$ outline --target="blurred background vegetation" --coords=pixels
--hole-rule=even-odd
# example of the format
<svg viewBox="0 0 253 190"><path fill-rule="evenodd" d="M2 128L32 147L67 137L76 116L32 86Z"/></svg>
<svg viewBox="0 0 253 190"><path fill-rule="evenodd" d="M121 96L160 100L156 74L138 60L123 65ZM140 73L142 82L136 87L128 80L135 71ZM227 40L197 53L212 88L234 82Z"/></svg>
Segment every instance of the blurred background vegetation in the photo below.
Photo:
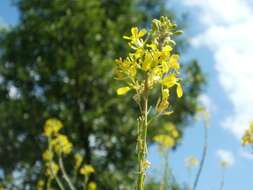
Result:
<svg viewBox="0 0 253 190"><path fill-rule="evenodd" d="M114 61L117 57L126 55L128 48L123 40L122 36L129 33L131 26L148 27L152 18L158 18L162 15L168 16L179 23L179 27L184 28L188 19L183 15L178 15L168 10L165 0L77 0L73 1L61 0L17 0L12 2L18 7L20 18L18 24L12 27L0 29L0 96L1 100L0 107L0 181L4 182L10 190L35 189L36 180L43 176L42 153L46 146L46 139L42 136L43 124L46 119L53 117L59 118L64 124L64 133L68 135L75 147L74 152L83 152L86 162L96 167L96 173L91 177L98 183L98 189L108 190L117 189L133 189L136 168L135 149L136 137L135 133L137 110L131 97L118 99L114 90L120 85L114 80ZM191 121L197 109L197 98L203 88L205 80L198 63L194 60L184 60L182 72L183 80L184 95L182 99L176 101L173 106L174 113L166 119L160 120L153 124L149 138L152 144L152 136L156 134L162 124L169 121L174 123L180 128L183 135L183 126ZM178 45L177 51L183 56L187 49L187 39L185 36L177 39ZM152 190L156 184L152 182L148 185ZM73 157L67 157L67 163L71 161Z"/></svg>

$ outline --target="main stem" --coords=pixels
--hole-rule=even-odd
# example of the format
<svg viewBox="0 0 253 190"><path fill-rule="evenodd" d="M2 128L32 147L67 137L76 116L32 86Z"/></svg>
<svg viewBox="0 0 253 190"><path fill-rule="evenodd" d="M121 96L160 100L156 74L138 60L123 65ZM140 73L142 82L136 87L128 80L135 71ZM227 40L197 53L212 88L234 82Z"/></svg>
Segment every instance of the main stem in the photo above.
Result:
<svg viewBox="0 0 253 190"><path fill-rule="evenodd" d="M147 152L147 144L146 140L147 136L148 118L148 77L146 77L144 89L142 107L142 111L138 128L137 146L138 154L138 173L137 186L136 190L144 190L145 171L147 166L146 160Z"/></svg>

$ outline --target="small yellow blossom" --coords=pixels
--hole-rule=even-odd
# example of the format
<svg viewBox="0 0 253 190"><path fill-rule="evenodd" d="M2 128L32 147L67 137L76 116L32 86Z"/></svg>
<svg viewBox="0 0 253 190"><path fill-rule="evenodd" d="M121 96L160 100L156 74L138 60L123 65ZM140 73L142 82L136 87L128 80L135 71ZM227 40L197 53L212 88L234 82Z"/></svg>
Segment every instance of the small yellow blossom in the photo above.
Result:
<svg viewBox="0 0 253 190"><path fill-rule="evenodd" d="M76 153L75 156L75 169L78 169L80 166L83 160L83 156L79 153Z"/></svg>
<svg viewBox="0 0 253 190"><path fill-rule="evenodd" d="M97 186L95 182L89 182L88 186L88 190L96 190L97 188Z"/></svg>
<svg viewBox="0 0 253 190"><path fill-rule="evenodd" d="M94 170L93 166L89 165L85 165L80 169L80 173L84 175L88 175L95 172L95 168Z"/></svg>
<svg viewBox="0 0 253 190"><path fill-rule="evenodd" d="M123 38L131 41L130 43L134 45L138 44L138 43L140 39L141 38L145 35L147 31L145 29L141 29L139 32L137 27L133 27L131 30L131 32L132 36L128 37L129 36L123 36Z"/></svg>
<svg viewBox="0 0 253 190"><path fill-rule="evenodd" d="M53 157L53 153L51 151L47 150L45 152L44 150L43 156L43 160L48 161L50 161Z"/></svg>
<svg viewBox="0 0 253 190"><path fill-rule="evenodd" d="M144 160L144 162L142 164L143 168L145 169L149 168L151 164L150 161L146 160Z"/></svg>
<svg viewBox="0 0 253 190"><path fill-rule="evenodd" d="M56 119L48 119L45 124L44 127L44 135L48 137L52 136L53 134L57 134L59 130L63 127L63 125L60 120Z"/></svg>
<svg viewBox="0 0 253 190"><path fill-rule="evenodd" d="M186 167L191 169L191 168L196 166L200 163L199 162L197 158L193 156L190 156L185 159L185 163Z"/></svg>
<svg viewBox="0 0 253 190"><path fill-rule="evenodd" d="M168 149L172 148L175 144L175 140L170 136L161 134L162 135L157 135L154 137L154 141L158 143L163 147L167 149Z"/></svg>

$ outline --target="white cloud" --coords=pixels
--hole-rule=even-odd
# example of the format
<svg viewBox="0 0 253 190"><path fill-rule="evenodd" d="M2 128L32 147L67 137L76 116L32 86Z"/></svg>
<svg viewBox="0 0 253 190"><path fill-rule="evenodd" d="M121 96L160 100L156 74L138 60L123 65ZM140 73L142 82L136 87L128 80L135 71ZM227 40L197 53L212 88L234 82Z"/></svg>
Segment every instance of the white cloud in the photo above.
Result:
<svg viewBox="0 0 253 190"><path fill-rule="evenodd" d="M225 163L229 166L233 166L235 164L235 160L234 155L233 153L227 150L222 149L218 149L220 150L217 150L217 155L221 161L227 162Z"/></svg>
<svg viewBox="0 0 253 190"><path fill-rule="evenodd" d="M207 46L213 53L214 59L215 61L214 66L217 72L219 81L225 92L233 107L232 113L226 118L222 125L225 128L232 132L236 137L240 138L247 127L253 118L253 42L253 8L249 6L249 1L245 0L205 0L207 1L199 0L184 0L185 4L188 6L192 6L199 9L198 14L201 23L204 24L204 31L194 38L192 42L194 46L202 47Z"/></svg>
<svg viewBox="0 0 253 190"><path fill-rule="evenodd" d="M241 154L239 155L246 159L251 160L253 160L253 154L245 151L240 151L239 153Z"/></svg>

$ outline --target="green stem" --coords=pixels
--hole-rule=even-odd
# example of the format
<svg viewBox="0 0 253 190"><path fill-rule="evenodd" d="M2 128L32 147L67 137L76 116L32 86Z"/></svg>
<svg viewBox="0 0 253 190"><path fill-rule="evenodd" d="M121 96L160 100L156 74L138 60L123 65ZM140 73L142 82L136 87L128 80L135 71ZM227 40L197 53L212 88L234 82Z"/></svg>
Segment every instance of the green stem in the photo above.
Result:
<svg viewBox="0 0 253 190"><path fill-rule="evenodd" d="M70 179L67 174L64 166L61 154L59 154L59 164L61 171L63 175L63 177L67 183L71 190L76 190Z"/></svg>
<svg viewBox="0 0 253 190"><path fill-rule="evenodd" d="M196 190L199 180L201 174L204 166L205 160L207 155L208 145L208 121L205 121L204 130L204 145L203 147L201 160L199 168L196 176L194 182L193 186L193 190Z"/></svg>
<svg viewBox="0 0 253 190"><path fill-rule="evenodd" d="M85 175L84 178L84 183L83 190L87 190L86 189L89 179L89 175Z"/></svg>
<svg viewBox="0 0 253 190"><path fill-rule="evenodd" d="M146 140L147 136L148 116L148 77L146 77L144 90L143 97L143 105L142 112L140 120L140 123L138 127L137 147L138 149L138 171L137 188L135 189L140 190L144 190L144 185L146 165L147 148L147 144Z"/></svg>
<svg viewBox="0 0 253 190"><path fill-rule="evenodd" d="M225 168L222 173L221 183L220 184L220 188L218 189L223 190L224 186L225 176Z"/></svg>

